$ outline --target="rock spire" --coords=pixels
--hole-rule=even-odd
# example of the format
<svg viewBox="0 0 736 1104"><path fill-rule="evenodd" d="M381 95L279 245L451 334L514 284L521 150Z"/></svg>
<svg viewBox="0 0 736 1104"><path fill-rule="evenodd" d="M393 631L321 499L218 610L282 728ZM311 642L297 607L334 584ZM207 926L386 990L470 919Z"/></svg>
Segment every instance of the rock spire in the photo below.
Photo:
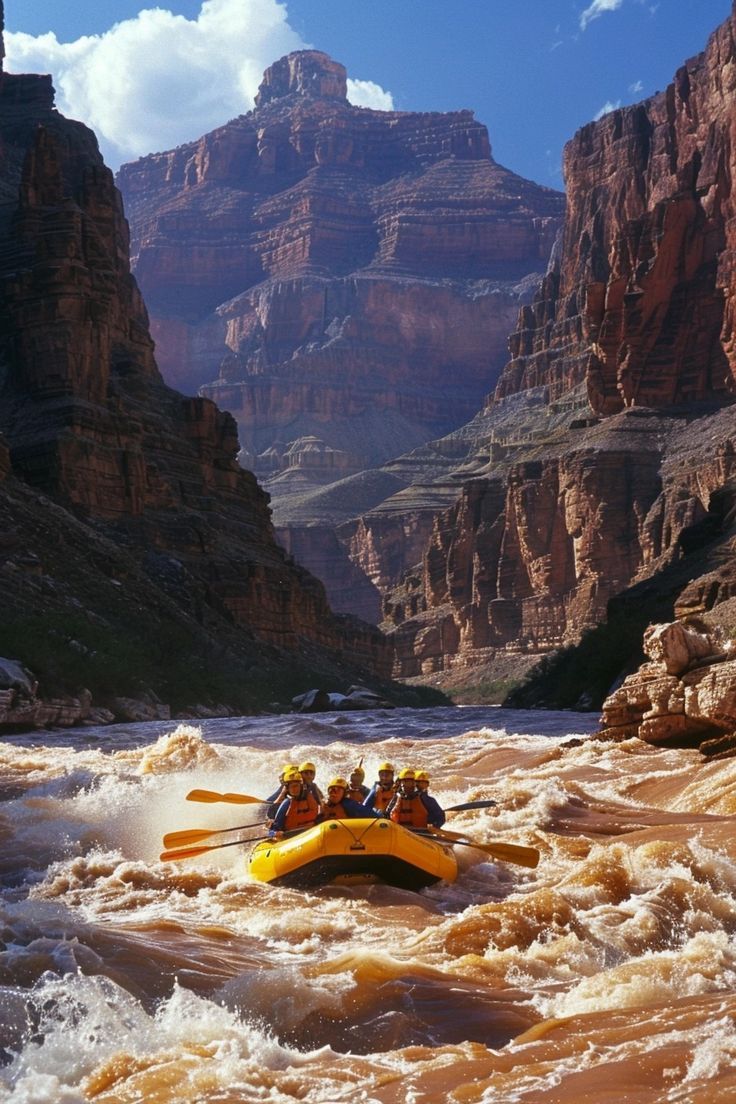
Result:
<svg viewBox="0 0 736 1104"><path fill-rule="evenodd" d="M347 77L345 67L320 51L304 50L292 53L279 59L266 70L255 100L256 107L261 107L270 102L292 94L315 99L332 99L345 101L347 97Z"/></svg>

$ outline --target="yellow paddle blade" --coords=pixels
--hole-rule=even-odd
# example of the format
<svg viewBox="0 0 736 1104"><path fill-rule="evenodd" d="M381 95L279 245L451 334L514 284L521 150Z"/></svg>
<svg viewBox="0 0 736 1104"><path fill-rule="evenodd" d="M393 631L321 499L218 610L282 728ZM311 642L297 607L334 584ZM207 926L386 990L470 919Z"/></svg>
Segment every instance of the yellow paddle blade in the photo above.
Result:
<svg viewBox="0 0 736 1104"><path fill-rule="evenodd" d="M219 802L225 802L239 804L249 804L253 803L266 804L264 800L254 796L234 793L223 793L201 789L194 789L186 795L186 800L210 803Z"/></svg>
<svg viewBox="0 0 736 1104"><path fill-rule="evenodd" d="M217 848L210 846L198 847L183 849L168 850L161 853L159 857L161 861L177 861L198 856Z"/></svg>
<svg viewBox="0 0 736 1104"><path fill-rule="evenodd" d="M193 858L211 851L232 846L239 846L243 847L250 843L258 841L267 837L255 837L255 839L229 841L229 842L206 846L171 850L167 850L161 853L159 857L161 861L176 861L188 858Z"/></svg>
<svg viewBox="0 0 736 1104"><path fill-rule="evenodd" d="M498 860L532 868L536 868L539 862L540 852L534 848L500 842L486 844L462 838L461 834L435 828L430 830L437 836L460 845L470 846L487 853Z"/></svg>
<svg viewBox="0 0 736 1104"><path fill-rule="evenodd" d="M183 830L166 834L163 838L164 847L169 848L194 844L216 834L224 834L256 827L263 827L264 821L258 821L232 827L212 830L206 829L197 829Z"/></svg>
<svg viewBox="0 0 736 1104"><path fill-rule="evenodd" d="M479 848L498 860L528 867L533 869L537 867L540 859L540 852L534 848L508 844L500 842L486 845L469 841L471 846Z"/></svg>

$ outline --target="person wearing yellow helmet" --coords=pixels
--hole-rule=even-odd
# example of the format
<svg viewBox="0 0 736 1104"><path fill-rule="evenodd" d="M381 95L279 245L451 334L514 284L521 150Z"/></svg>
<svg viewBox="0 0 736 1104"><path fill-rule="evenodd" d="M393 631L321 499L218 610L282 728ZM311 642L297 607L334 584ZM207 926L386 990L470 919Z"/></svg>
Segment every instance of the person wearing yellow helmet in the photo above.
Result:
<svg viewBox="0 0 736 1104"><path fill-rule="evenodd" d="M394 777L394 766L388 761L379 764L378 771L378 779L375 783L363 802L365 808L383 815L395 794Z"/></svg>
<svg viewBox="0 0 736 1104"><path fill-rule="evenodd" d="M314 795L305 784L301 774L295 767L284 773L283 783L286 789L286 796L277 809L269 835L279 840L286 833L302 830L315 824L319 816L320 806Z"/></svg>
<svg viewBox="0 0 736 1104"><path fill-rule="evenodd" d="M278 777L279 785L275 791L266 799L268 806L266 817L267 825L271 824L278 808L287 795L286 787L284 781L285 775L290 772L298 770L297 764L289 763L285 763L282 767Z"/></svg>
<svg viewBox="0 0 736 1104"><path fill-rule="evenodd" d="M438 802L425 791L418 788L415 770L406 767L398 775L398 790L388 807L385 815L396 823L411 829L425 829L429 826L440 828L445 822L446 816Z"/></svg>
<svg viewBox="0 0 736 1104"><path fill-rule="evenodd" d="M362 758L361 761L353 770L350 775L347 795L350 799L362 804L370 792L368 787L364 785L365 772L362 768Z"/></svg>
<svg viewBox="0 0 736 1104"><path fill-rule="evenodd" d="M327 800L322 803L320 821L339 819L346 819L361 818L372 815L378 815L369 812L359 803L347 796L348 783L342 776L336 776L329 781L327 789Z"/></svg>
<svg viewBox="0 0 736 1104"><path fill-rule="evenodd" d="M311 789L318 802L322 803L324 796L321 790L315 782L316 768L314 763L310 761L306 761L299 765L298 769L301 773L306 786Z"/></svg>
<svg viewBox="0 0 736 1104"><path fill-rule="evenodd" d="M417 789L421 792L427 792L430 785L430 774L425 770L419 770L415 772L415 778Z"/></svg>

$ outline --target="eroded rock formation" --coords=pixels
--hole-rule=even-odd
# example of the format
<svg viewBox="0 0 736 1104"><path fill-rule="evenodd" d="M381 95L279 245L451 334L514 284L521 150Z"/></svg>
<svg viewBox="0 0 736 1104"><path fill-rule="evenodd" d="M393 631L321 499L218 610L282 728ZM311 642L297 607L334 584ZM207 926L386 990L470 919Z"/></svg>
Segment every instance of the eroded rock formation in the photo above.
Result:
<svg viewBox="0 0 736 1104"><path fill-rule="evenodd" d="M719 627L700 621L685 621L649 626L644 636L644 652L650 658L607 698L603 706L599 738L620 740L636 736L649 743L665 747L699 747L705 755L732 754L736 753L736 662L732 640L726 639Z"/></svg>
<svg viewBox="0 0 736 1104"><path fill-rule="evenodd" d="M703 54L685 63L666 91L635 107L620 109L583 128L565 148L565 167L568 203L564 227L548 272L532 304L522 307L508 362L469 443L465 464L476 469L454 507L437 516L416 587L402 587L386 604L402 672L433 674L491 661L500 652L541 653L576 641L582 632L605 619L609 600L634 585L664 586L670 615L704 612L734 594L736 577L721 536L734 473L734 268L733 115L736 108L736 15L713 34ZM506 411L510 403L519 421L516 433ZM693 541L700 542L704 555L690 556ZM419 613L406 617L407 597Z"/></svg>
<svg viewBox="0 0 736 1104"><path fill-rule="evenodd" d="M314 436L334 452L333 480L376 464L450 430L472 416L506 358L506 341L522 300L543 270L561 218L562 196L516 176L493 161L487 131L468 110L444 114L384 112L353 107L347 102L345 68L317 51L301 51L280 60L266 72L254 110L196 141L121 167L118 178L131 224L134 267L151 315L159 362L167 382L210 396L237 418L245 463L263 479L274 497L327 481L330 472L288 462L294 441Z"/></svg>
<svg viewBox="0 0 736 1104"><path fill-rule="evenodd" d="M606 415L632 405L659 407L731 395L735 367L733 306L730 293L733 281L734 220L732 124L735 97L733 17L714 33L705 52L682 65L668 89L636 106L618 109L581 129L564 149L567 210L561 244L538 297L522 312L512 342L512 357L495 392L496 397L541 384L554 402L581 390L595 413Z"/></svg>
<svg viewBox="0 0 736 1104"><path fill-rule="evenodd" d="M1 73L0 78L0 191L4 201L0 225L0 503L4 522L0 551L1 651L39 671L32 645L49 644L48 669L62 682L74 672L59 659L77 650L80 672L93 670L107 647L116 661L120 684L108 690L123 694L140 683L167 693L165 671L176 658L183 682L176 691L181 702L207 690L207 671L213 683L240 683L239 702L262 701L269 685L311 672L344 670L387 674L388 649L376 629L332 615L321 584L296 564L275 541L266 496L237 462L238 442L235 422L209 399L185 397L165 386L156 366L145 307L129 267L127 230L120 197L89 129L61 117L54 108L51 78Z"/></svg>

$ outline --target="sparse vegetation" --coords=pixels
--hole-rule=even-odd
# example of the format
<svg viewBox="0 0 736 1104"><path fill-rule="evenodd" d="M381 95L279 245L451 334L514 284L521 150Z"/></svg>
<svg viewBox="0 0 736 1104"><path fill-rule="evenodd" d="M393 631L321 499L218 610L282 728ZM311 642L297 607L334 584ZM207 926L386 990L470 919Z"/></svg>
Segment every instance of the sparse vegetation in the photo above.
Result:
<svg viewBox="0 0 736 1104"><path fill-rule="evenodd" d="M201 641L196 641L181 625L160 623L154 632L141 633L139 625L106 625L99 619L95 623L85 616L42 611L4 623L0 632L0 653L19 660L32 670L39 680L41 692L75 694L83 687L90 690L95 701L102 702L114 696L135 696L146 690L152 690L175 709L198 702L206 704L228 703L245 709L275 694L277 689L262 671L256 687L244 663L222 654L208 658L202 654Z"/></svg>
<svg viewBox="0 0 736 1104"><path fill-rule="evenodd" d="M509 695L520 685L522 680L517 678L501 677L493 679L482 679L476 683L467 685L460 688L448 690L448 695L454 704L462 705L479 704L502 704Z"/></svg>
<svg viewBox="0 0 736 1104"><path fill-rule="evenodd" d="M637 668L644 658L641 648L642 633L647 623L646 618L618 618L584 633L579 644L555 651L541 658L516 688L512 689L502 703L515 708L599 709L617 679Z"/></svg>

